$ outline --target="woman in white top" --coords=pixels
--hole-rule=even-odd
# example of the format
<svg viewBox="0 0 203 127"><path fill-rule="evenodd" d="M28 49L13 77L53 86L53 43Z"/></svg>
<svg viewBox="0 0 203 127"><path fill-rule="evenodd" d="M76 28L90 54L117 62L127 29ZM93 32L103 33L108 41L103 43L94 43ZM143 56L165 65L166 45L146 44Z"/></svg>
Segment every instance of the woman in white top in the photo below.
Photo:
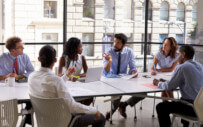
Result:
<svg viewBox="0 0 203 127"><path fill-rule="evenodd" d="M168 37L163 40L163 43L162 47L161 47L159 52L157 52L154 56L153 64L151 68L151 73L152 75L156 75L156 71L159 72L172 72L174 70L178 63L178 55L177 51L178 45L176 41L173 37ZM173 92L162 92L162 97L172 97L173 99Z"/></svg>
<svg viewBox="0 0 203 127"><path fill-rule="evenodd" d="M81 55L82 53L82 44L80 40L78 38L72 37L65 43L65 49L63 55L60 59L59 64L58 75L61 76L63 75L62 71L64 66L65 67L67 71L68 68L74 67L76 71L75 72L73 75L82 77L86 77L86 73L88 68L86 62L85 57ZM86 105L90 105L93 101L93 98L87 98L89 99L85 99L81 101L79 101L79 102ZM84 72L84 73L81 74L82 68ZM76 78L74 81L77 80Z"/></svg>
<svg viewBox="0 0 203 127"><path fill-rule="evenodd" d="M77 38L72 37L72 38L69 39L65 44L65 49L63 55L60 59L59 64L58 75L61 76L63 75L62 72L64 66L66 69L66 70L71 67L74 67L76 71L74 74L74 75L82 77L85 77L86 75L87 70L88 68L86 62L85 57L81 55L82 53L82 45L81 41ZM81 74L82 68L84 72L84 73Z"/></svg>

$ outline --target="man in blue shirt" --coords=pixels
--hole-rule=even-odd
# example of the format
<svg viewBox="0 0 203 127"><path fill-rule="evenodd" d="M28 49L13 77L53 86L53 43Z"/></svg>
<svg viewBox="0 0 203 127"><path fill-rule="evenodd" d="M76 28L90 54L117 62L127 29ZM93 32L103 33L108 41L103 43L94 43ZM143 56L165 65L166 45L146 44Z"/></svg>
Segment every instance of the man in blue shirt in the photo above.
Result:
<svg viewBox="0 0 203 127"><path fill-rule="evenodd" d="M34 70L34 68L30 61L29 57L25 54L23 52L24 49L22 41L19 37L12 37L6 40L6 48L10 51L6 53L4 53L1 55L0 56L0 80L4 80L9 77L15 77L15 79L19 79L28 78L29 74L33 72ZM18 103L20 104L22 103L26 103L26 107L24 107L28 110L31 109L31 105L30 101L25 100L19 100ZM26 123L31 124L31 115L26 115L25 120L25 122L23 126L25 126Z"/></svg>
<svg viewBox="0 0 203 127"><path fill-rule="evenodd" d="M128 64L129 66L129 70L128 74L133 74L137 73L136 67L135 64L135 56L132 49L131 49L127 47L126 48L127 38L124 34L120 33L121 34L115 34L114 43L113 47L106 53L103 54L104 60L104 73L105 75L112 74L126 74L127 72ZM112 102L113 106L111 113L113 114L117 109L119 106L120 113L122 116L126 118L127 116L125 111L126 111L127 104L128 105L133 106L138 102L145 98L137 97L133 97L129 98L126 102L120 102L121 96L120 99L116 100L115 100ZM107 120L109 120L110 116L110 112L107 112L106 117ZM134 76L137 77L137 76L138 75Z"/></svg>
<svg viewBox="0 0 203 127"><path fill-rule="evenodd" d="M192 46L188 45L183 45L179 50L179 61L180 65L176 68L171 79L168 81L162 82L156 79L153 80L154 85L158 85L158 87L167 91L169 91L177 88L178 87L180 88L181 96L182 94L181 100L188 101L186 102L194 104L193 103L201 87L203 87L203 66L197 62L193 61L193 57L195 52ZM171 123L169 114L171 113L175 113L190 116L196 117L196 113L192 107L180 101L181 102L164 102L160 103L156 106L159 121L160 127L170 127ZM188 127L189 126L189 122L182 120L181 121L184 127Z"/></svg>
<svg viewBox="0 0 203 127"><path fill-rule="evenodd" d="M1 55L0 56L0 80L4 80L9 77L14 77L17 79L28 78L29 74L34 71L34 69L30 61L29 57L25 54L23 54L23 49L24 49L22 41L19 37L10 37L6 42L6 48L10 51L6 53L4 53Z"/></svg>

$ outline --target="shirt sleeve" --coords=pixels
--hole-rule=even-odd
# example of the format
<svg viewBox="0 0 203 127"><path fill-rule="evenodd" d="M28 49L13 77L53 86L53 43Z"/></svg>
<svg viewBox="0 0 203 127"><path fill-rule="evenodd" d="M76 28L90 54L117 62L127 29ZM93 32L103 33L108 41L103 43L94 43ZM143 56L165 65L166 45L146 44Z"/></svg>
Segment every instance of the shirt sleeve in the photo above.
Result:
<svg viewBox="0 0 203 127"><path fill-rule="evenodd" d="M84 105L80 103L76 102L70 94L69 90L68 89L65 85L65 82L62 80L59 81L57 87L58 85L57 91L58 89L58 97L64 98L66 104L67 104L69 108L71 113L79 113L92 114L96 114L97 110L96 108L89 106Z"/></svg>
<svg viewBox="0 0 203 127"><path fill-rule="evenodd" d="M154 57L158 60L162 59L161 58L161 51L160 51L156 53L155 52Z"/></svg>
<svg viewBox="0 0 203 127"><path fill-rule="evenodd" d="M106 75L110 73L111 71L111 67L109 72L106 72L105 67L108 61L103 57L103 66L104 64L103 71L104 75ZM110 50L106 53L109 54L110 54Z"/></svg>
<svg viewBox="0 0 203 127"><path fill-rule="evenodd" d="M0 55L0 63L1 61L0 66L0 76L4 75L3 74L3 66L2 68L3 55Z"/></svg>
<svg viewBox="0 0 203 127"><path fill-rule="evenodd" d="M180 67L177 67L174 72L171 79L168 81L163 82L159 82L158 87L161 89L165 89L163 90L169 91L175 89L182 84L183 80L183 76L182 78L183 75Z"/></svg>
<svg viewBox="0 0 203 127"><path fill-rule="evenodd" d="M129 60L130 58L129 63L129 68L130 68L128 73L131 74L133 70L134 71L137 71L135 63L135 56L132 50L130 50L130 55L131 53Z"/></svg>
<svg viewBox="0 0 203 127"><path fill-rule="evenodd" d="M23 74L27 79L30 74L31 73L34 71L34 68L28 56L26 55L25 54L26 65L26 69L25 67L26 73L23 73Z"/></svg>

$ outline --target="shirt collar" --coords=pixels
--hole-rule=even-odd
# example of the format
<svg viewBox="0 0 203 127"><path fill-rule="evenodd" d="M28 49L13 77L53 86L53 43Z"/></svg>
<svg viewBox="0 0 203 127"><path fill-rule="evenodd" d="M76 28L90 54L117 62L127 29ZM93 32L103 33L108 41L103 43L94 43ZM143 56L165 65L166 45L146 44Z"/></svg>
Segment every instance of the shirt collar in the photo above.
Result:
<svg viewBox="0 0 203 127"><path fill-rule="evenodd" d="M38 70L41 71L48 72L49 73L53 73L51 69L46 67L42 67Z"/></svg>
<svg viewBox="0 0 203 127"><path fill-rule="evenodd" d="M193 60L194 59L190 59L184 62L185 63L192 62Z"/></svg>
<svg viewBox="0 0 203 127"><path fill-rule="evenodd" d="M9 57L11 57L14 61L16 57L14 57L14 56L9 53L11 52L8 52Z"/></svg>
<svg viewBox="0 0 203 127"><path fill-rule="evenodd" d="M126 53L127 47L124 47L121 53L122 54ZM119 52L116 52L116 54L119 54ZM114 53L115 51L113 47Z"/></svg>

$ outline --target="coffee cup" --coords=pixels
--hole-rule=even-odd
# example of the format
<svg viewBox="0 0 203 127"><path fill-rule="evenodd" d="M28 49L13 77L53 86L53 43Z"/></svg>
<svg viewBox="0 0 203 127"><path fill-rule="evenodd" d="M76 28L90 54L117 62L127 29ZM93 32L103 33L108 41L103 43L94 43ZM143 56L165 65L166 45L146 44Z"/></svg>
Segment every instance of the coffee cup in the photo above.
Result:
<svg viewBox="0 0 203 127"><path fill-rule="evenodd" d="M7 86L14 87L15 85L15 77L9 77L5 79L5 83Z"/></svg>

